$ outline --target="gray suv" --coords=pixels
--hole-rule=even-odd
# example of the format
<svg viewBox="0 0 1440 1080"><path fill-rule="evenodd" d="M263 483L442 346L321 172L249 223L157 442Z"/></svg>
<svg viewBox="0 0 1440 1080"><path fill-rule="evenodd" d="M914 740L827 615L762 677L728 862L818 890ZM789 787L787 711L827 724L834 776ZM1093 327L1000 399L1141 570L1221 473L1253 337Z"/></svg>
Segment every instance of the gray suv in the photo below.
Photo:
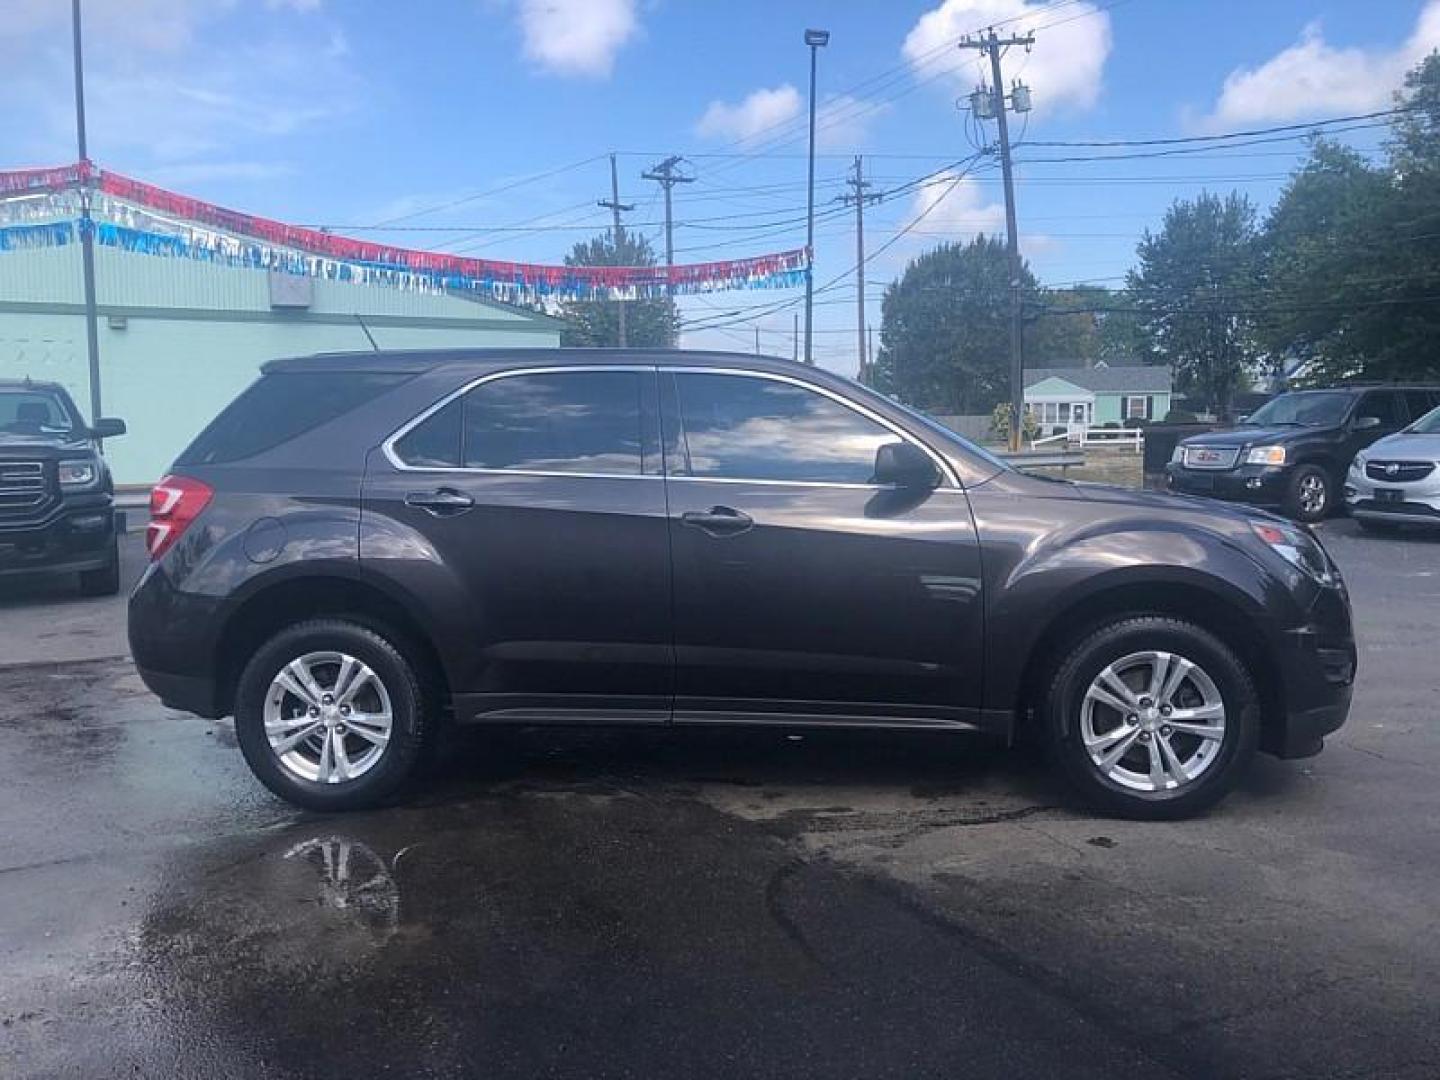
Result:
<svg viewBox="0 0 1440 1080"><path fill-rule="evenodd" d="M258 779L292 803L321 810L375 805L415 778L442 724L867 727L1027 738L1046 746L1062 776L1100 809L1139 818L1180 817L1211 805L1234 785L1257 748L1291 758L1315 753L1348 712L1356 660L1348 599L1337 569L1309 530L1253 509L1027 476L923 416L840 376L782 360L713 353L551 350L330 355L275 362L190 445L152 495L148 568L130 600L130 645L144 681L168 704L211 718L234 714L239 745Z"/></svg>

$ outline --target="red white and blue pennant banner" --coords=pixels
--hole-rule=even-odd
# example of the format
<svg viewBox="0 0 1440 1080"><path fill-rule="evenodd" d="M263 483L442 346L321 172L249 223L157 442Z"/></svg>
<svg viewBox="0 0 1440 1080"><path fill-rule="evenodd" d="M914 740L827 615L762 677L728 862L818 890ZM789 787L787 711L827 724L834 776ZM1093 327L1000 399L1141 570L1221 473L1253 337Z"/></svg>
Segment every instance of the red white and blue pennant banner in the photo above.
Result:
<svg viewBox="0 0 1440 1080"><path fill-rule="evenodd" d="M273 270L328 279L422 290L467 290L512 303L540 303L546 300L636 299L737 289L802 286L808 261L805 248L727 261L672 266L604 266L576 267L486 260L389 246L295 226L230 210L84 164L0 173L0 200L5 200L0 215L14 224L0 226L0 251L60 245L78 240L81 226L74 191L89 192L96 243L135 252Z"/></svg>

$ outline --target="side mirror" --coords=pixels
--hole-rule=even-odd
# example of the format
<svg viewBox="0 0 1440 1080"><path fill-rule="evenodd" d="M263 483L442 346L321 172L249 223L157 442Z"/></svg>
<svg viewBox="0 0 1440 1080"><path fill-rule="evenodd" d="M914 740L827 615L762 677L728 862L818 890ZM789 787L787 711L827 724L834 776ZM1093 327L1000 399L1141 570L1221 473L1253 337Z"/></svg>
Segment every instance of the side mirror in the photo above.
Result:
<svg viewBox="0 0 1440 1080"><path fill-rule="evenodd" d="M1361 431L1373 429L1381 425L1381 419L1375 416L1365 415L1357 418L1354 422L1353 429L1357 431Z"/></svg>
<svg viewBox="0 0 1440 1080"><path fill-rule="evenodd" d="M127 433L127 425L122 419L101 417L92 425L92 433L100 439L118 437Z"/></svg>
<svg viewBox="0 0 1440 1080"><path fill-rule="evenodd" d="M872 483L900 488L936 488L940 482L940 474L933 460L920 448L909 442L894 442L881 445L877 450Z"/></svg>

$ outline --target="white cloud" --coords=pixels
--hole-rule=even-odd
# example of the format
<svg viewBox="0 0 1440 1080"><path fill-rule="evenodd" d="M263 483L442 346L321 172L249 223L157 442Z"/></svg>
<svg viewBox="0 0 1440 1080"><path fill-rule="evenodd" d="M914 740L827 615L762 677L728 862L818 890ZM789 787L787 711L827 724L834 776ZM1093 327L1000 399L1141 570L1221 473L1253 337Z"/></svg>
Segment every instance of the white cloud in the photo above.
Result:
<svg viewBox="0 0 1440 1080"><path fill-rule="evenodd" d="M164 177L167 182L273 177L281 167L269 161L279 142L348 114L359 106L362 83L347 61L343 33L325 21L307 21L304 34L292 26L274 34L238 33L234 19L250 16L232 0L86 0L87 110L91 155L104 166ZM66 161L74 154L68 7L48 0L15 0L20 19L5 23L0 35L0 52L5 58L6 78L0 81L0 111L14 121L6 154L19 161Z"/></svg>
<svg viewBox="0 0 1440 1080"><path fill-rule="evenodd" d="M1110 16L1092 3L1080 2L1067 6L1066 19L1038 34L1034 50L1028 55L1014 50L1006 60L1005 73L1007 80L1018 76L1034 90L1034 109L1042 111L1064 106L1088 108L1097 102L1103 86L1103 69L1112 46ZM958 49L954 43L965 34L975 34L991 24L1002 24L1000 33L1018 34L1046 22L1050 5L1025 0L946 0L920 17L905 39L901 51L917 74L928 76L949 69L952 89L971 90L982 78L987 85L991 81L988 59L981 65L978 52Z"/></svg>
<svg viewBox="0 0 1440 1080"><path fill-rule="evenodd" d="M947 171L936 176L913 194L908 212L903 217L904 222L918 220L912 231L899 240L878 259L877 276L899 272L912 259L922 252L943 243L968 243L981 235L1003 240L1005 236L1005 213L1003 201L989 201L984 190L974 177ZM1060 244L1055 238L1044 234L1022 232L1020 239L1021 255L1027 258L1056 250Z"/></svg>
<svg viewBox="0 0 1440 1080"><path fill-rule="evenodd" d="M736 105L717 100L711 102L696 126L696 131L701 137L747 139L793 119L800 114L804 102L798 90L789 83L770 89L757 89Z"/></svg>
<svg viewBox="0 0 1440 1080"><path fill-rule="evenodd" d="M1405 72L1432 50L1440 46L1440 0L1429 0L1421 11L1410 37L1393 49L1341 48L1327 43L1319 22L1305 26L1297 42L1255 68L1237 68L1227 76L1219 97L1204 126L1218 130L1259 121L1281 121L1330 113L1354 113L1382 109L1390 105L1392 93L1400 87Z"/></svg>
<svg viewBox="0 0 1440 1080"><path fill-rule="evenodd" d="M543 69L558 74L606 78L611 73L616 55L623 46L634 37L639 28L635 0L521 0L519 14L525 55Z"/></svg>

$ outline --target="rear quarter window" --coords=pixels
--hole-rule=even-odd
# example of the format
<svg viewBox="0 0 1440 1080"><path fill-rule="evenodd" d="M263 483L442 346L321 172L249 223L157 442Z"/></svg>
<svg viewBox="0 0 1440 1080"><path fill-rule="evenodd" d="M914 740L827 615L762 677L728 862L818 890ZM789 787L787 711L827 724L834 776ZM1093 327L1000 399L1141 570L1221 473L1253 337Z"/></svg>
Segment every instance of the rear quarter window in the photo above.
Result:
<svg viewBox="0 0 1440 1080"><path fill-rule="evenodd" d="M333 420L374 399L412 377L407 373L336 371L283 371L266 373L242 393L208 425L175 462L181 467L240 461L280 445Z"/></svg>

